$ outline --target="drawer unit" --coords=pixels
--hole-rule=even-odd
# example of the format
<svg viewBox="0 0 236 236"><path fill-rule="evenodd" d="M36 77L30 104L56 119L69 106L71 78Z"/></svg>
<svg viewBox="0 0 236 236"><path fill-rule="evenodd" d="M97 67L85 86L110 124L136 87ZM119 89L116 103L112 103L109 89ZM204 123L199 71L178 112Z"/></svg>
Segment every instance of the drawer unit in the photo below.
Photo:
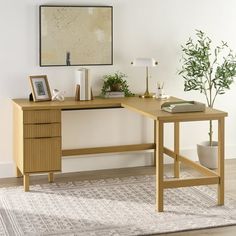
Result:
<svg viewBox="0 0 236 236"><path fill-rule="evenodd" d="M50 124L25 124L24 127L24 138L38 138L53 137L57 137L61 136L61 123L52 123Z"/></svg>
<svg viewBox="0 0 236 236"><path fill-rule="evenodd" d="M24 173L50 172L57 171L61 171L61 114L60 110L32 110L28 111L23 111L23 134L24 158L23 165Z"/></svg>
<svg viewBox="0 0 236 236"><path fill-rule="evenodd" d="M23 118L24 125L25 124L40 124L49 123L47 124L54 123L60 123L61 121L61 114L60 110L34 110L32 111L24 111Z"/></svg>
<svg viewBox="0 0 236 236"><path fill-rule="evenodd" d="M61 137L53 137L51 138L34 138L24 139L24 148L25 146L24 155L24 171L27 173L43 172L47 172L60 171L61 169Z"/></svg>

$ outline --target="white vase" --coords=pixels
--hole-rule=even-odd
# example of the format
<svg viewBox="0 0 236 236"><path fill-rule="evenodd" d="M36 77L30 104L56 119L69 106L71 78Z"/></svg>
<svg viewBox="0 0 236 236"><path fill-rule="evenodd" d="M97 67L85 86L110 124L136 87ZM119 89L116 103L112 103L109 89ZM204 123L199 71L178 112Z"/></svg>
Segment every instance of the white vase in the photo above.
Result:
<svg viewBox="0 0 236 236"><path fill-rule="evenodd" d="M210 146L210 142L208 141L206 141L199 144L197 144L197 151L200 164L210 169L216 169L218 166L218 143L217 141L213 141L212 144L212 146Z"/></svg>

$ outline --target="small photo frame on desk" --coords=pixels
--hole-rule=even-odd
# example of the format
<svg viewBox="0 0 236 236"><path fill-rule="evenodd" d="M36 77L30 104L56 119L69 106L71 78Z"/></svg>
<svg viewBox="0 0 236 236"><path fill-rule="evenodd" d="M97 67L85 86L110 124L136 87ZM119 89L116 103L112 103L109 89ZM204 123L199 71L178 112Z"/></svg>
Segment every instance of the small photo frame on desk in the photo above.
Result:
<svg viewBox="0 0 236 236"><path fill-rule="evenodd" d="M32 90L33 99L35 102L42 101L50 101L51 99L51 94L49 84L46 75L37 75L33 76L29 76L31 88Z"/></svg>

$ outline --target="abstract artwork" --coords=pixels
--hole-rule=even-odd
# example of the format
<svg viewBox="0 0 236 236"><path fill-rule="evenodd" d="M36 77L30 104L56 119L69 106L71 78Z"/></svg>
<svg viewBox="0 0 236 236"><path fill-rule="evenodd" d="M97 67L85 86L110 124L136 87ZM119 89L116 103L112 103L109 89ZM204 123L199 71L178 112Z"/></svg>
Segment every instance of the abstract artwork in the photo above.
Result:
<svg viewBox="0 0 236 236"><path fill-rule="evenodd" d="M113 8L110 6L67 6L41 5L40 10L40 66L63 66L86 65L109 65L113 64Z"/></svg>

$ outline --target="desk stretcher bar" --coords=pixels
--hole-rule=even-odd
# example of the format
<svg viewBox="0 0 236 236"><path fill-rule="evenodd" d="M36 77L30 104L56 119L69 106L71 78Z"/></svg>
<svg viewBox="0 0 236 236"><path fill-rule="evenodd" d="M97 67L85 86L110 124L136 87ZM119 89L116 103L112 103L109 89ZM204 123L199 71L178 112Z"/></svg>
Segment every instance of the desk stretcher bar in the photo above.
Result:
<svg viewBox="0 0 236 236"><path fill-rule="evenodd" d="M155 144L153 143L149 143L145 144L138 144L128 145L112 146L102 147L88 148L74 149L62 150L62 156L63 156L84 155L109 153L124 152L138 151L151 150L155 149Z"/></svg>

